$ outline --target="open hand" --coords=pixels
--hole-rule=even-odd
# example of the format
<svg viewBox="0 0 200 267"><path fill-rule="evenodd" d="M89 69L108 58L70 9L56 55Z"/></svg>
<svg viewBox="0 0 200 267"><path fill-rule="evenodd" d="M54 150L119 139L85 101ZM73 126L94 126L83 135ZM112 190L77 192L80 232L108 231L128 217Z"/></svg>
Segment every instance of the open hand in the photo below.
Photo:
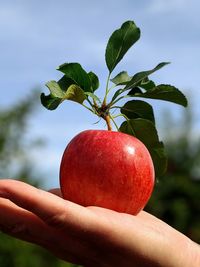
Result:
<svg viewBox="0 0 200 267"><path fill-rule="evenodd" d="M0 230L14 237L33 243L37 244L45 248L61 259L89 267L108 267L117 266L129 267L140 266L187 267L200 266L200 250L198 246L188 238L157 218L143 211L136 216L129 215L98 207L83 207L63 199L59 189L55 189L48 192L41 190L22 182L13 180L0 180Z"/></svg>

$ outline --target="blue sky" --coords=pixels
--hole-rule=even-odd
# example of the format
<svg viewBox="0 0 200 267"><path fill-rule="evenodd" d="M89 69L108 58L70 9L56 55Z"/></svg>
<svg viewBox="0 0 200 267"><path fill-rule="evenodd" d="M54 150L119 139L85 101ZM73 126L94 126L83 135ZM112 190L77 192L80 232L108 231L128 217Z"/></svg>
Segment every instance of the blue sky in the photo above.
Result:
<svg viewBox="0 0 200 267"><path fill-rule="evenodd" d="M196 134L200 132L200 127L197 119L200 115L199 103L200 97L198 85L198 80L200 73L200 20L199 16L200 0L142 0L138 1L128 0L119 1L115 0L105 0L97 1L87 0L83 1L77 0L70 1L66 0L45 0L41 1L35 0L10 0L4 1L0 0L0 74L1 80L0 95L0 106L8 106L24 97L28 96L32 89L38 86L44 93L48 92L45 86L46 81L57 79L61 76L55 67L65 62L80 62L87 71L93 70L99 77L101 85L100 95L103 94L107 72L104 57L106 44L110 34L126 20L134 20L142 32L141 38L127 54L116 69L116 73L122 70L127 70L131 75L138 71L151 69L161 61L169 61L173 63L151 76L155 81L174 85L179 88L188 96L193 95L191 103L196 120L195 129ZM29 135L42 136L48 140L48 146L38 153L34 152L33 157L37 165L47 173L49 178L47 184L51 186L58 186L59 163L65 146L76 133L89 128L104 128L104 123L92 124L98 120L77 104L68 102L57 110L53 112L48 111L39 105L36 113L30 122ZM175 116L181 113L183 108L169 103L152 102L158 114L165 107L171 110ZM41 157L46 160L41 161Z"/></svg>

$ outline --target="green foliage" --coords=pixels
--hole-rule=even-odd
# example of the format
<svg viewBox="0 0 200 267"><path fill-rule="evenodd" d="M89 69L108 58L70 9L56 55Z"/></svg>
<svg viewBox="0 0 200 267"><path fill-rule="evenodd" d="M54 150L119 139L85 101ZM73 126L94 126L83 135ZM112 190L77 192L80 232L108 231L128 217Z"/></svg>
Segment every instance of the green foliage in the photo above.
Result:
<svg viewBox="0 0 200 267"><path fill-rule="evenodd" d="M131 100L133 101L128 101L121 109L121 113L125 115L129 119L134 119L139 118L146 119L154 124L155 122L155 120L152 107L151 105L143 101L139 100Z"/></svg>
<svg viewBox="0 0 200 267"><path fill-rule="evenodd" d="M38 267L72 267L76 265L69 264L65 262L61 261L56 258L51 254L42 248L13 238L11 238L4 234L1 234L0 237L1 237L0 242L0 266L3 267Z"/></svg>
<svg viewBox="0 0 200 267"><path fill-rule="evenodd" d="M88 92L88 91L91 92L92 90L91 79L91 74L88 75L88 74L82 67L79 63L65 63L61 65L57 68L57 69L65 74L66 77L71 79L76 84L80 86L83 90L83 91Z"/></svg>
<svg viewBox="0 0 200 267"><path fill-rule="evenodd" d="M12 177L14 173L16 178L23 176L26 177L26 174L31 180L33 176L33 168L31 160L28 153L31 145L39 146L43 143L42 140L29 140L30 143L26 143L26 133L28 125L28 120L36 105L38 97L38 92L35 92L27 98L21 101L22 102L11 107L0 111L0 177Z"/></svg>
<svg viewBox="0 0 200 267"><path fill-rule="evenodd" d="M148 76L152 74L166 65L170 63L166 62L161 62L163 63L159 63L156 67L151 70L145 71L140 72L135 74L134 76L130 77L130 80L129 81L123 80L122 79L120 83L119 84L119 85L123 84L127 85L125 86L125 90L131 89L139 85L144 79L148 78Z"/></svg>
<svg viewBox="0 0 200 267"><path fill-rule="evenodd" d="M157 99L164 100L175 103L181 105L185 107L187 106L187 101L185 96L175 87L170 85L161 84L159 85L154 87L154 88L146 90L148 91L144 93L141 93L143 92L133 94L134 97L140 97L153 99ZM130 95L131 95L130 91L129 94Z"/></svg>
<svg viewBox="0 0 200 267"><path fill-rule="evenodd" d="M64 100L71 100L82 105L100 118L105 120L107 124L108 130L112 130L110 120L114 124L119 131L135 136L145 144L151 154L155 169L156 177L163 175L166 169L167 161L163 143L159 141L158 133L157 133L153 109L151 105L143 101L133 100L128 102L123 105L115 105L121 100L129 98L134 98L157 99L172 102L187 107L187 101L182 92L174 86L163 84L157 85L148 77L170 63L168 62L162 62L152 69L145 71L141 71L131 76L128 75L127 71L122 71L112 78L110 76L117 65L123 58L127 52L140 38L140 30L133 21L125 21L121 27L113 32L108 41L105 52L105 60L109 72L105 90L105 95L103 101L93 92L99 88L99 80L96 74L92 72L87 73L79 63L65 63L57 68L65 75L57 82L52 80L46 84L50 91L50 95L41 94L41 101L44 107L50 110L56 109ZM120 127L116 126L115 117L122 116L125 120ZM109 93L115 88L119 88L113 94L111 101L107 103ZM120 110L120 114L114 115L111 109L116 109ZM111 81L113 85L109 87Z"/></svg>

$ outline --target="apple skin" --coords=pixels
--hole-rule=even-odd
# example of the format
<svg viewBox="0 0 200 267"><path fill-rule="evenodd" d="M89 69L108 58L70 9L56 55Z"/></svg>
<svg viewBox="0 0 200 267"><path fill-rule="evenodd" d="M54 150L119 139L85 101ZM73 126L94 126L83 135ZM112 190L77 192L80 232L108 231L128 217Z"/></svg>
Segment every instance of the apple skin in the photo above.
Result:
<svg viewBox="0 0 200 267"><path fill-rule="evenodd" d="M86 130L75 136L67 146L63 155L60 168L60 184L63 198L84 206L97 206L106 208L121 212L135 215L144 208L152 193L154 185L154 166L150 155L144 144L135 137L119 132L103 130Z"/></svg>

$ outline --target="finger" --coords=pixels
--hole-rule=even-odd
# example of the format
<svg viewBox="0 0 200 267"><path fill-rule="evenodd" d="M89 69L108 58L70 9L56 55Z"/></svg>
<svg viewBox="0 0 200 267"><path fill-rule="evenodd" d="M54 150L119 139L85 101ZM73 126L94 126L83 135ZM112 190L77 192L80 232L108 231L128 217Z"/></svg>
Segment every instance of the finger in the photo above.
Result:
<svg viewBox="0 0 200 267"><path fill-rule="evenodd" d="M41 245L44 245L49 243L50 242L49 235L47 234L49 231L49 226L45 225L43 221L36 216L30 212L23 209L19 207L10 201L9 200L0 198L0 230L8 234L26 241Z"/></svg>
<svg viewBox="0 0 200 267"><path fill-rule="evenodd" d="M63 197L61 192L60 188L54 188L47 191L62 198Z"/></svg>
<svg viewBox="0 0 200 267"><path fill-rule="evenodd" d="M9 235L27 242L33 243L47 249L60 258L64 260L79 264L81 263L80 256L82 252L83 255L87 252L85 247L82 246L78 241L73 239L69 234L64 236L54 229L47 225L40 219L36 216L30 212L19 207L10 201L6 199L0 198L0 230L5 233Z"/></svg>
<svg viewBox="0 0 200 267"><path fill-rule="evenodd" d="M69 230L69 229L79 231L79 233L84 231L91 230L92 226L95 225L95 229L98 221L94 215L92 211L74 203L65 200L55 195L36 188L32 186L22 182L14 180L0 180L0 197L6 198L10 200L19 206L33 213L42 219L46 223L51 226L61 229L63 228Z"/></svg>
<svg viewBox="0 0 200 267"><path fill-rule="evenodd" d="M89 260L91 262L95 261L94 266L98 266L97 263L102 257L102 245L106 245L105 249L110 245L109 239L110 231L112 231L112 225L110 225L110 220L103 218L103 216L96 214L92 209L88 209L71 202L63 199L51 193L40 190L23 182L12 180L0 180L0 196L10 200L22 208L25 209L39 217L54 230L58 230L60 234L59 237L62 241L62 246L56 246L57 252L61 259L64 254L68 255L67 251L63 252L58 251L57 247L69 251L71 248L71 256L75 255L85 263ZM68 243L72 245L66 248L66 241L69 237L73 240ZM55 234L51 239L55 241ZM59 244L59 241L54 243Z"/></svg>

